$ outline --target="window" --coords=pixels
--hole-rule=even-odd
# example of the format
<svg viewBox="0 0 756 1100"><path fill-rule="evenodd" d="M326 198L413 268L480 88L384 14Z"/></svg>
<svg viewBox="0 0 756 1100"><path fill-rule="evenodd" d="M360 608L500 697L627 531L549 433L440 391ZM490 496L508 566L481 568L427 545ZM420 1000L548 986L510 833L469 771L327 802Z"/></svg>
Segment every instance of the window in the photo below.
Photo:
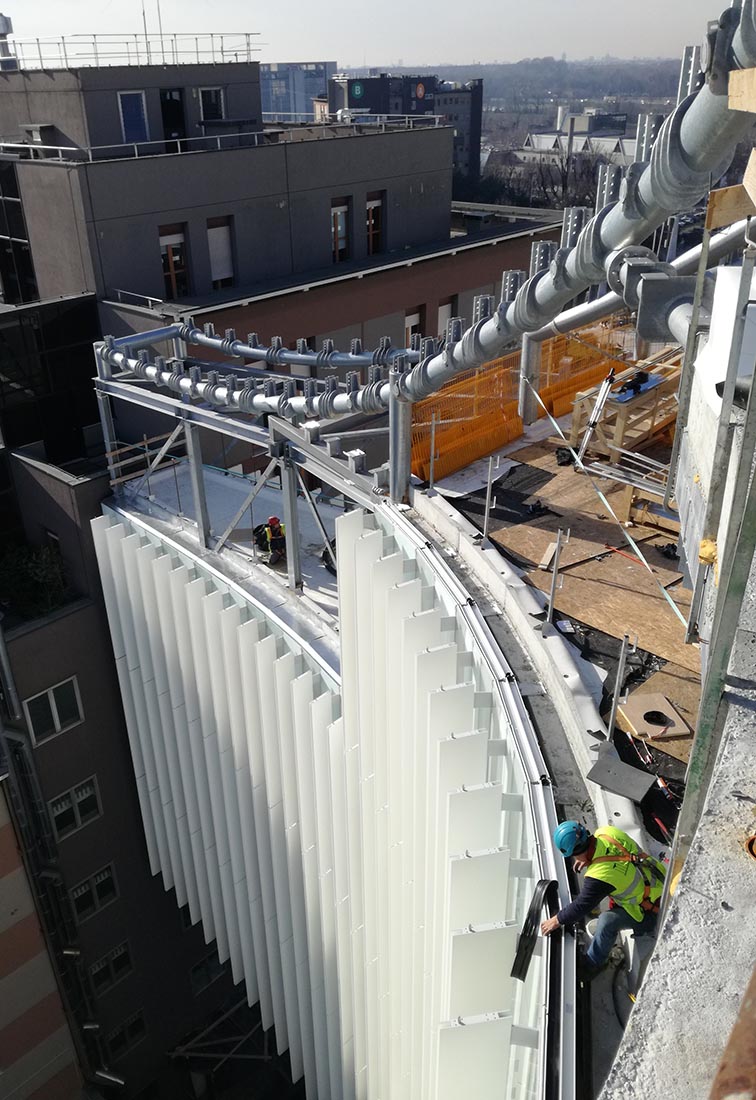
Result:
<svg viewBox="0 0 756 1100"><path fill-rule="evenodd" d="M332 254L334 264L349 259L349 198L338 198L331 201L331 220Z"/></svg>
<svg viewBox="0 0 756 1100"><path fill-rule="evenodd" d="M78 922L82 922L117 898L117 890L112 865L109 865L71 889L70 894Z"/></svg>
<svg viewBox="0 0 756 1100"><path fill-rule="evenodd" d="M192 990L195 996L205 989L228 970L228 964L220 962L217 952L215 950L191 969L191 980Z"/></svg>
<svg viewBox="0 0 756 1100"><path fill-rule="evenodd" d="M220 217L207 220L207 231L210 260L212 286L214 290L234 286L234 270L232 240L232 219L228 217Z"/></svg>
<svg viewBox="0 0 756 1100"><path fill-rule="evenodd" d="M423 307L416 307L415 309L406 313L405 318L405 347L410 348L413 335L422 335L423 327Z"/></svg>
<svg viewBox="0 0 756 1100"><path fill-rule="evenodd" d="M141 1010L131 1016L107 1036L106 1044L111 1059L114 1060L122 1056L138 1044L146 1036L146 1028Z"/></svg>
<svg viewBox="0 0 756 1100"><path fill-rule="evenodd" d="M35 746L84 721L76 677L72 677L23 702L24 710Z"/></svg>
<svg viewBox="0 0 756 1100"><path fill-rule="evenodd" d="M437 332L439 336L446 336L448 323L455 314L456 304L456 296L446 300L447 301L440 302L438 307Z"/></svg>
<svg viewBox="0 0 756 1100"><path fill-rule="evenodd" d="M119 92L118 94L123 138L125 142L132 143L145 142L149 139L144 91Z"/></svg>
<svg viewBox="0 0 756 1100"><path fill-rule="evenodd" d="M90 974L94 990L98 994L102 993L109 989L133 970L128 944L123 942L90 967Z"/></svg>
<svg viewBox="0 0 756 1100"><path fill-rule="evenodd" d="M159 228L161 253L164 282L164 293L169 300L185 296L189 293L189 279L188 274L187 251L183 225L172 225Z"/></svg>
<svg viewBox="0 0 756 1100"><path fill-rule="evenodd" d="M222 120L225 118L225 106L223 89L219 87L205 88L200 89L200 96L201 118L203 122Z"/></svg>
<svg viewBox="0 0 756 1100"><path fill-rule="evenodd" d="M93 776L49 802L50 814L56 837L60 840L81 828L89 822L100 816L101 812L95 777Z"/></svg>
<svg viewBox="0 0 756 1100"><path fill-rule="evenodd" d="M374 255L382 251L383 223L383 192L374 192L367 195L366 210L367 254Z"/></svg>

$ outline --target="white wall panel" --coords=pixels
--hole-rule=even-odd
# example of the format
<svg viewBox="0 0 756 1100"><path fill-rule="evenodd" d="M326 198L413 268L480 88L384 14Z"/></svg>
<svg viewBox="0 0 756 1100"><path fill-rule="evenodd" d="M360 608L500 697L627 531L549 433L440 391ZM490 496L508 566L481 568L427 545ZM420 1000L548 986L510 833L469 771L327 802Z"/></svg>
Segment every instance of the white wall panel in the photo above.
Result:
<svg viewBox="0 0 756 1100"><path fill-rule="evenodd" d="M437 1100L458 1100L465 1097L496 1100L502 1093L505 1086L509 1061L512 1017L460 1022L442 1028L440 1034L440 1064Z"/></svg>
<svg viewBox="0 0 756 1100"><path fill-rule="evenodd" d="M515 983L510 974L515 955L519 928L513 924L508 926L474 926L463 931L455 932L452 938L452 965L448 1017L473 1016L495 1012L511 1011Z"/></svg>
<svg viewBox="0 0 756 1100"><path fill-rule="evenodd" d="M223 560L199 556L159 534L145 518L118 513L93 525L151 866L189 907L245 986L250 1005L259 997L263 1027L275 1026L277 1051L288 1051L294 1079L304 1076L307 1100L458 1100L462 1095L527 1100L539 1096L546 955L537 950L525 985L509 979L518 925L539 867L529 811L532 778L516 740L524 714L466 616L467 600L396 511L382 506L371 516L352 510L337 521L342 700L324 685L338 680L320 657L291 634L297 615L281 620L214 566ZM503 742L491 755L491 739Z"/></svg>

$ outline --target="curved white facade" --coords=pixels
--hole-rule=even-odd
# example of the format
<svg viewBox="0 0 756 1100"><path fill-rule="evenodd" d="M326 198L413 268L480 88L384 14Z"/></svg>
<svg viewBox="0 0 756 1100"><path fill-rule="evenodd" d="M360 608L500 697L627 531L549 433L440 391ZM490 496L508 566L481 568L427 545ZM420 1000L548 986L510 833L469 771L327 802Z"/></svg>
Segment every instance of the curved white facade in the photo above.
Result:
<svg viewBox="0 0 756 1100"><path fill-rule="evenodd" d="M352 511L338 520L340 667L299 628L291 610L266 607L224 570L224 558L179 545L140 514L110 507L93 525L151 866L203 926L253 1003L259 1000L264 1028L274 1025L279 1053L288 1049L294 1080L304 1076L308 1097L320 1100L453 1100L468 1095L516 1100L544 1095L548 1076L565 1099L574 1096L574 943L567 938L554 959L551 941L539 939L525 983L509 977L519 935L537 880L558 878L565 897L564 865L554 861L549 834L556 819L545 767L516 685L481 616L438 552L388 503L371 513Z"/></svg>

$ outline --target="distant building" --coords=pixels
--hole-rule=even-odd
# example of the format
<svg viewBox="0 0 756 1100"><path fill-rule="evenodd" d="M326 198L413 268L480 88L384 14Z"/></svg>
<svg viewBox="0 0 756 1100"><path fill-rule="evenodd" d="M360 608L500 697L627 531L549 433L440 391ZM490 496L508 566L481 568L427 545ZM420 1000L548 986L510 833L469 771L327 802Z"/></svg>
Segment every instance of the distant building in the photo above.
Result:
<svg viewBox="0 0 756 1100"><path fill-rule="evenodd" d="M609 163L625 166L633 162L636 155L636 139L626 137L627 115L606 113L592 108L580 113L571 113L564 107L559 107L555 129L528 132L521 148L513 150L518 162L525 164L558 164L569 156L600 158Z"/></svg>
<svg viewBox="0 0 756 1100"><path fill-rule="evenodd" d="M329 61L260 64L260 83L263 115L267 121L279 120L304 122L314 118L313 100L327 95L328 81L336 73L337 63Z"/></svg>
<svg viewBox="0 0 756 1100"><path fill-rule="evenodd" d="M377 76L354 78L339 74L329 81L328 100L331 114L350 112L378 115L416 115L431 114L439 116L454 127L453 167L455 171L474 178L480 174L480 151L483 81L475 80L462 84L446 81L434 75L411 76L407 75L396 76L384 73Z"/></svg>

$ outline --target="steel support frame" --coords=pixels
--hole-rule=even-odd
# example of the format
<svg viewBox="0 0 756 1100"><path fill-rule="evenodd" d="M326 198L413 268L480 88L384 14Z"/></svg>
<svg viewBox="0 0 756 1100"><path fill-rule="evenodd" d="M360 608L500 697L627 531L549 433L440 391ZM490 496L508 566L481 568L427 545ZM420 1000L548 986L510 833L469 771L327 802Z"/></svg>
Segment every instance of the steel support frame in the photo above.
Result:
<svg viewBox="0 0 756 1100"><path fill-rule="evenodd" d="M277 459L272 459L250 492L229 523L226 529L216 542L213 548L216 553L220 551L246 511L252 504L278 465Z"/></svg>
<svg viewBox="0 0 756 1100"><path fill-rule="evenodd" d="M204 473L199 435L199 429L197 425L187 421L185 425L185 431L197 525L200 542L204 549L209 549L211 532L204 480Z"/></svg>
<svg viewBox="0 0 756 1100"><path fill-rule="evenodd" d="M297 471L296 462L287 444L279 461L282 487L284 519L286 530L286 558L289 586L292 591L301 591L303 584L301 564L299 529L297 506Z"/></svg>
<svg viewBox="0 0 756 1100"><path fill-rule="evenodd" d="M316 504L305 482L301 472L297 467L297 475L300 487L323 540L325 553L327 553L334 567L336 567L336 558L329 537L322 520L318 512Z"/></svg>

